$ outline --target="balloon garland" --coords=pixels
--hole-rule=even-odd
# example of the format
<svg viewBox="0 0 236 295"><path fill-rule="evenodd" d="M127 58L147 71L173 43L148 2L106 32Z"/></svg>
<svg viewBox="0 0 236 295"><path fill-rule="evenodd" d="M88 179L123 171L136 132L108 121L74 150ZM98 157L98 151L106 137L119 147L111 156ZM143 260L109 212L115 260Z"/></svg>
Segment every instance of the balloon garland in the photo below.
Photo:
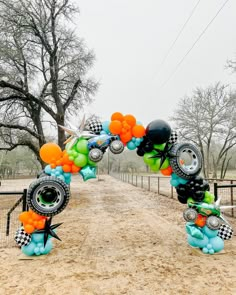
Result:
<svg viewBox="0 0 236 295"><path fill-rule="evenodd" d="M64 210L69 201L70 195L69 186L72 174L80 174L84 181L96 178L97 163L102 160L104 154L108 148L115 154L122 153L125 147L130 150L136 150L137 155L141 157L153 172L160 172L164 175L171 177L170 183L176 190L179 202L187 204L188 208L183 213L186 225L187 240L190 246L198 248L205 254L214 254L224 249L224 241L232 237L233 230L229 223L222 217L220 202L214 195L209 192L210 188L208 182L199 175L202 167L202 157L197 147L189 143L178 143L178 136L176 131L172 130L168 123L160 119L150 122L146 128L132 115L124 115L119 112L114 112L111 117L111 121L102 122L97 119L82 120L81 124L78 130L60 126L71 136L66 140L65 150L62 150L56 143L47 143L40 148L40 157L47 165L43 172L38 175L38 179L30 184L27 195L27 203L30 210L20 214L19 219L23 226L18 229L15 235L15 241L25 255L37 255L48 254L52 248L52 237L60 240L55 230L60 224L51 225L52 217Z"/></svg>

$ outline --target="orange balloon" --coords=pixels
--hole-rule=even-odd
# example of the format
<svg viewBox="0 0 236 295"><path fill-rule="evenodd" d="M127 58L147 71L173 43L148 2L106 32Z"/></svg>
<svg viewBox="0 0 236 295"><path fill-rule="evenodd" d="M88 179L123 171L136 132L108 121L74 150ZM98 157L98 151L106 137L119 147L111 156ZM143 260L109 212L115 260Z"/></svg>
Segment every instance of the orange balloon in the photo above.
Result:
<svg viewBox="0 0 236 295"><path fill-rule="evenodd" d="M46 219L42 220L41 220L37 222L37 224L36 228L39 229L44 229L45 227L45 221Z"/></svg>
<svg viewBox="0 0 236 295"><path fill-rule="evenodd" d="M127 143L128 142L132 139L132 135L131 132L125 132L127 133L122 133L120 136L120 138L123 143Z"/></svg>
<svg viewBox="0 0 236 295"><path fill-rule="evenodd" d="M122 113L118 112L114 112L116 113L113 113L111 117L111 121L118 120L119 121L123 121L124 118Z"/></svg>
<svg viewBox="0 0 236 295"><path fill-rule="evenodd" d="M132 115L129 114L124 116L124 121L126 121L131 127L135 126L136 122L136 118Z"/></svg>
<svg viewBox="0 0 236 295"><path fill-rule="evenodd" d="M173 171L170 165L169 167L168 167L165 169L161 169L160 171L163 175L168 176L170 176L171 175Z"/></svg>
<svg viewBox="0 0 236 295"><path fill-rule="evenodd" d="M66 172L71 172L71 165L66 164L62 166L63 171Z"/></svg>
<svg viewBox="0 0 236 295"><path fill-rule="evenodd" d="M112 134L120 134L122 127L122 123L120 121L116 120L113 121L112 120L109 126L109 129Z"/></svg>
<svg viewBox="0 0 236 295"><path fill-rule="evenodd" d="M54 164L50 164L50 166L52 169L56 168L56 164L52 163Z"/></svg>
<svg viewBox="0 0 236 295"><path fill-rule="evenodd" d="M72 173L76 173L80 171L81 169L81 167L78 167L74 165L71 166L71 171Z"/></svg>
<svg viewBox="0 0 236 295"><path fill-rule="evenodd" d="M139 138L143 137L145 134L145 130L144 126L140 125L135 125L132 129L133 136Z"/></svg>
<svg viewBox="0 0 236 295"><path fill-rule="evenodd" d="M206 223L207 216L204 216L200 214L198 214L197 217L196 221L195 219L195 224L200 227L204 227Z"/></svg>
<svg viewBox="0 0 236 295"><path fill-rule="evenodd" d="M62 155L62 151L61 149L57 144L53 143L45 143L40 149L40 156L41 158L44 162L49 164L60 159Z"/></svg>
<svg viewBox="0 0 236 295"><path fill-rule="evenodd" d="M19 219L22 223L26 223L28 221L29 217L29 212L27 211L22 212L19 216Z"/></svg>
<svg viewBox="0 0 236 295"><path fill-rule="evenodd" d="M64 153L62 160L62 165L66 164L70 164L69 165L73 163L73 161L69 160L69 155L66 153Z"/></svg>
<svg viewBox="0 0 236 295"><path fill-rule="evenodd" d="M27 224L25 226L24 224L24 229L26 233L30 234L34 232L33 231L35 230L35 227L33 225Z"/></svg>

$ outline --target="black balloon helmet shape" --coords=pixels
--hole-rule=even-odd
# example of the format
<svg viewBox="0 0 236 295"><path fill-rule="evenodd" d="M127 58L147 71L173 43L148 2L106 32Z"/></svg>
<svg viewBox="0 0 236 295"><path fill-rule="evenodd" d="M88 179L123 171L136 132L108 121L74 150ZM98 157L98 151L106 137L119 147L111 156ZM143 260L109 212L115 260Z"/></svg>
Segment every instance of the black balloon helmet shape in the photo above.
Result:
<svg viewBox="0 0 236 295"><path fill-rule="evenodd" d="M171 128L169 124L163 120L159 119L150 122L146 128L146 135L149 140L154 144L161 144L165 143L169 140L171 133Z"/></svg>

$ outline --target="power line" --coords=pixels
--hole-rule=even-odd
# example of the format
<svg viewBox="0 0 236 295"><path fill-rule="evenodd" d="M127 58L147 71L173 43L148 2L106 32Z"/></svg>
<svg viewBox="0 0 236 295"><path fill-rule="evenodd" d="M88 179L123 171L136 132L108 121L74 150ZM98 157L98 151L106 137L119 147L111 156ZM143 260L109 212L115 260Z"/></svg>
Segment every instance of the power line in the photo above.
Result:
<svg viewBox="0 0 236 295"><path fill-rule="evenodd" d="M204 34L215 19L227 3L230 0L226 0L214 16L211 20L207 25L200 35L199 35L193 44L186 53L176 66L166 81L160 86L159 90L163 88L166 85L176 72L185 59L195 46L200 39Z"/></svg>
<svg viewBox="0 0 236 295"><path fill-rule="evenodd" d="M198 1L192 10L189 16L183 25L177 36L172 43L164 57L161 62L158 68L158 70L154 76L158 74L159 73L161 68L165 62L167 58L172 50L177 41L181 35L184 29L190 20L194 13L201 0L198 0Z"/></svg>

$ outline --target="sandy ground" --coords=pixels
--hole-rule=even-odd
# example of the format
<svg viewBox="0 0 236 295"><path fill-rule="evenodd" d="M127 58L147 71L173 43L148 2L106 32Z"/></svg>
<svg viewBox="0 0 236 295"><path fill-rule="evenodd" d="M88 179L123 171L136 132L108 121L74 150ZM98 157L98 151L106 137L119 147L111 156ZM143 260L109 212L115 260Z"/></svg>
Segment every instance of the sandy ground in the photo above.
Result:
<svg viewBox="0 0 236 295"><path fill-rule="evenodd" d="M109 295L128 294L132 295L177 294L199 294L203 295L216 294L236 294L236 238L226 242L224 251L220 254L210 255L205 255L192 248L187 244L182 213L186 206L180 203L122 182L109 176L100 176L99 179L94 179L84 182L78 177L73 178L71 189L73 195L67 208L54 218L54 223L63 222L63 225L59 227L57 233L63 241L53 240L54 247L50 254L29 259L17 248L0 248L0 295L7 295L16 294L21 295L52 295L56 294L65 295ZM23 182L14 183L15 188ZM236 222L229 219L234 227Z"/></svg>

